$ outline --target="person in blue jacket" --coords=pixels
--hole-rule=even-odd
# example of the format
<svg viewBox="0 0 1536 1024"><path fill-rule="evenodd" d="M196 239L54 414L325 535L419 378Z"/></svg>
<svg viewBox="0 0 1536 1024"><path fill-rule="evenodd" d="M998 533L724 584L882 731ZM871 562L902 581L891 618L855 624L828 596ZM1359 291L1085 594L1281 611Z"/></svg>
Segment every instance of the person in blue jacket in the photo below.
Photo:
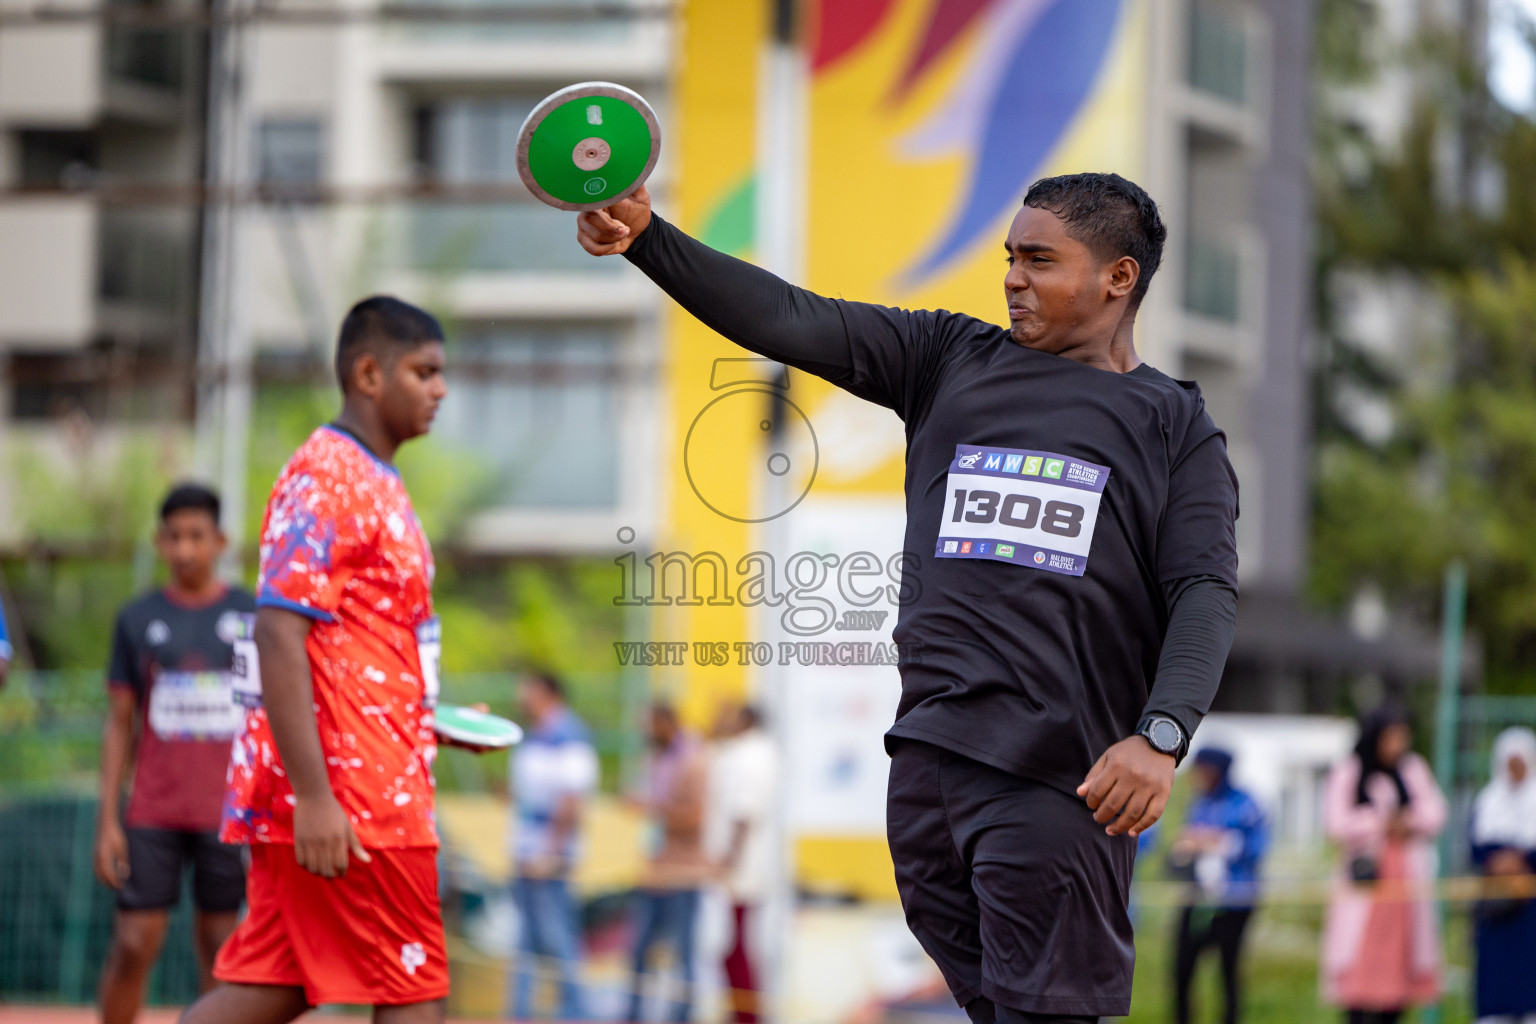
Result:
<svg viewBox="0 0 1536 1024"><path fill-rule="evenodd" d="M1188 1024L1191 1017L1191 982L1201 954L1213 946L1218 950L1225 997L1224 1024L1236 1024L1241 1010L1239 963L1244 935L1257 898L1260 862L1269 844L1268 829L1264 813L1252 796L1230 783L1233 754L1221 749L1205 746L1194 755L1194 781L1198 793L1180 833L1170 849L1169 859L1174 871L1191 881L1192 898L1179 914L1176 938L1175 977L1175 1024Z"/></svg>
<svg viewBox="0 0 1536 1024"><path fill-rule="evenodd" d="M14 654L13 647L9 635L3 607L0 605L0 687L4 686Z"/></svg>

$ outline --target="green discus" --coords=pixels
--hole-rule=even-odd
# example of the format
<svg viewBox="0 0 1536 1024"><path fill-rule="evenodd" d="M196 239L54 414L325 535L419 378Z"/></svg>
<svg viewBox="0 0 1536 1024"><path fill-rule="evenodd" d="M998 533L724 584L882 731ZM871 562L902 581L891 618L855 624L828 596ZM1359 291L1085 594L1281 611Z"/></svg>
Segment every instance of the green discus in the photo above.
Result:
<svg viewBox="0 0 1536 1024"><path fill-rule="evenodd" d="M654 112L641 96L629 89L607 82L584 82L564 88L541 101L528 116L519 130L516 153L517 169L524 184L539 200L563 210L586 211L606 207L638 190L655 166L660 150L660 128Z"/></svg>
<svg viewBox="0 0 1536 1024"><path fill-rule="evenodd" d="M434 710L434 730L440 736L465 745L499 749L517 744L523 737L523 730L513 721L474 708L440 703Z"/></svg>

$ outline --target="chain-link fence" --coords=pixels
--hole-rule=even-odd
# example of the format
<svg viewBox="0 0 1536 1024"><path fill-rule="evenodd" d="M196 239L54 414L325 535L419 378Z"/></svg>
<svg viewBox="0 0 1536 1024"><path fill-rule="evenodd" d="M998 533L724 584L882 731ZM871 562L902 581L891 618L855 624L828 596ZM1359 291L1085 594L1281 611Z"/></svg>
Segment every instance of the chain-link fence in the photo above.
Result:
<svg viewBox="0 0 1536 1024"><path fill-rule="evenodd" d="M100 673L19 673L0 694L0 1003L90 1003L110 937L113 895L93 879L92 860L96 814L96 776L106 701ZM1248 1020L1261 1022L1315 1018L1328 1012L1317 1004L1317 955L1331 861L1321 849L1301 857L1276 851L1248 944ZM1466 809L1487 777L1492 740L1505 726L1536 722L1536 697L1475 696L1462 700L1452 803L1457 810L1447 830L1445 874L1460 877L1444 885L1447 986L1443 1024L1466 1020L1470 1009L1471 912L1476 893L1466 860ZM1136 927L1139 952L1134 1021L1167 1020L1174 927L1185 893L1163 877L1159 852L1149 850L1138 872ZM568 679L573 707L592 726L609 790L622 786L641 750L637 723L645 695L642 679L609 673ZM818 963L889 945L866 938L850 943L848 924L825 905L801 904L784 983L789 989L822 991ZM197 972L190 936L191 898L184 892L147 994L151 1003L180 1004L195 995ZM503 789L507 775L506 753L480 756L444 748L436 765L444 794L485 794ZM516 676L490 673L446 677L443 698L456 703L486 702L497 714L514 713ZM444 879L477 880L445 906L452 929L466 923L474 908L494 896L501 880L478 875L449 843ZM472 962L476 984L499 986L506 954L483 951L465 934L456 938L460 966ZM1213 976L1200 980L1201 1004L1212 1010L1218 998ZM1181 785L1167 822L1176 829L1189 795ZM593 975L611 980L613 963Z"/></svg>
<svg viewBox="0 0 1536 1024"><path fill-rule="evenodd" d="M88 1003L94 1000L97 978L111 935L114 895L94 878L93 865L101 732L108 705L101 674L92 672L16 673L0 693L0 1002ZM592 727L606 786L615 786L639 751L639 736L632 727L645 694L620 674L589 674L567 679L572 706ZM197 994L197 967L190 936L191 901L189 887L174 910L163 953L149 983L149 1003L184 1004ZM444 748L435 765L440 790L450 793L496 792L506 784L508 753L480 755ZM455 703L487 703L497 714L514 715L516 675L506 673L448 675L443 681L443 699Z"/></svg>

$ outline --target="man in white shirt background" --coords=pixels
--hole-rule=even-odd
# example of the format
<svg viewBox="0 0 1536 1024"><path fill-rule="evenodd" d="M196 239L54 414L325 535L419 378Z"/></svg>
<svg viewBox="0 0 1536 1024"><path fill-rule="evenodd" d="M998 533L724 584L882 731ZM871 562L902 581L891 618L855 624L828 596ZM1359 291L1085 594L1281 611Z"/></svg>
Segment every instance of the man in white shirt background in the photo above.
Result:
<svg viewBox="0 0 1536 1024"><path fill-rule="evenodd" d="M514 803L513 852L514 867L513 896L520 922L509 1011L514 1019L582 1019L586 1013L580 985L581 935L578 910L570 891L570 875L576 859L583 803L596 787L600 767L587 727L566 704L562 682L549 672L526 675L519 687L519 700L528 726L524 742L515 749L511 763L511 791ZM557 978L557 999L551 1013L535 1013L535 990L539 979L551 971Z"/></svg>
<svg viewBox="0 0 1536 1024"><path fill-rule="evenodd" d="M768 896L772 880L776 829L773 822L779 772L778 755L773 740L763 728L761 714L754 706L731 703L722 707L716 725L716 746L710 775L709 828L708 850L716 862L731 905L732 932L731 945L723 963L734 1021L740 1024L755 1024L759 1019L760 961L752 949L753 921Z"/></svg>

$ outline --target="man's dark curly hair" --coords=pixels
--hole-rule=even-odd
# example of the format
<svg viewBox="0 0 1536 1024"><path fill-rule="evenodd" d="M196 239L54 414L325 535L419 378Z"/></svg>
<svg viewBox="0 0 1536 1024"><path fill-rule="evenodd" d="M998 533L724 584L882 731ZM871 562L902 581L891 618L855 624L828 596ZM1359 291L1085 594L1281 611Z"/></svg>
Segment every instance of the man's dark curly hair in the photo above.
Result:
<svg viewBox="0 0 1536 1024"><path fill-rule="evenodd" d="M1128 255L1138 263L1141 273L1130 297L1131 308L1138 308L1160 264L1167 233L1156 204L1140 186L1114 173L1079 173L1039 179L1032 184L1023 200L1023 206L1049 211L1064 220L1070 234L1106 262Z"/></svg>

